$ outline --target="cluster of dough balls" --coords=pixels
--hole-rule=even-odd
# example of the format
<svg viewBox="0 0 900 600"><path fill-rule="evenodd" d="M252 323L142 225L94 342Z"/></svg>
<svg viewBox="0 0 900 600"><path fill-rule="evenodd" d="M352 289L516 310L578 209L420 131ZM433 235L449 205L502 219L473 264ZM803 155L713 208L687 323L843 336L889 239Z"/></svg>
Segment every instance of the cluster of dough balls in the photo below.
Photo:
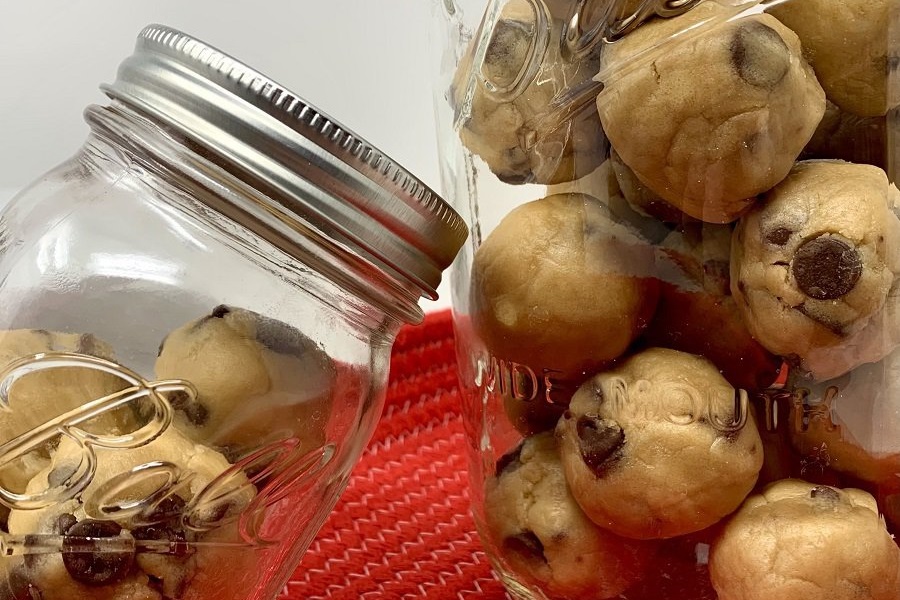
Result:
<svg viewBox="0 0 900 600"><path fill-rule="evenodd" d="M0 415L0 443L21 451L0 467L0 482L6 502L2 517L2 529L36 547L29 552L0 559L0 598L14 600L132 600L197 599L224 596L235 568L250 574L258 569L253 552L228 549L240 536L236 516L249 507L266 480L257 472L266 470L265 460L243 458L261 446L294 439L296 452L305 453L324 443L336 376L336 364L321 348L297 329L248 310L223 305L169 333L160 345L154 376L156 380L188 380L196 392L160 391L175 417L169 425L162 421L154 403L140 398L87 419L78 417L78 409L87 402L129 391L130 382L111 373L81 366L63 366L25 373L7 389L6 408ZM7 367L19 360L50 352L71 352L116 362L112 347L90 334L72 334L31 329L0 331L0 366ZM77 419L74 432L46 439L32 433L61 418ZM156 426L162 427L145 442L126 443L129 436ZM43 539L62 539L62 546L46 545ZM77 494L64 491L77 485Z"/></svg>
<svg viewBox="0 0 900 600"><path fill-rule="evenodd" d="M900 347L900 195L888 173L888 112L899 104L887 81L900 62L889 42L890 5L887 0L793 0L765 8L702 0L676 16L646 19L620 37L581 53L566 51L581 3L512 1L505 5L485 46L476 39L457 72L452 95L463 144L506 183L544 183L548 191L510 209L486 235L473 255L468 307L476 343L514 378L530 368L539 394L489 399L528 445L548 446L552 429L562 474L539 478L563 483L555 498L581 513L569 528L655 543L725 530L705 538L714 548L712 587L701 593L724 600L804 598L895 600L900 589L892 573L880 580L872 574L896 565L895 547L878 519L879 509L900 527L900 444L893 441L896 424L893 363ZM485 512L497 551L508 567L555 598L591 597L559 562L565 554L515 510L534 496L518 479L532 473L500 469L490 480ZM545 5L553 25L549 49L530 83L513 87L534 49L533 7ZM815 543L816 528L830 531L846 508L860 524L860 538L838 551ZM756 523L768 510L799 519L796 531ZM810 403L809 387L841 400L842 414ZM797 561L770 569L781 547L797 547ZM780 404L760 405L754 396L786 386ZM771 578L728 576L729 570L772 570ZM600 18L620 17L640 7L619 3ZM863 546L874 549L872 563L852 570ZM842 571L804 574L833 561ZM731 540L758 534L762 548ZM481 194L482 211L492 211L490 194ZM872 483L873 496L849 490ZM593 98L592 110L584 111L584 96Z"/></svg>

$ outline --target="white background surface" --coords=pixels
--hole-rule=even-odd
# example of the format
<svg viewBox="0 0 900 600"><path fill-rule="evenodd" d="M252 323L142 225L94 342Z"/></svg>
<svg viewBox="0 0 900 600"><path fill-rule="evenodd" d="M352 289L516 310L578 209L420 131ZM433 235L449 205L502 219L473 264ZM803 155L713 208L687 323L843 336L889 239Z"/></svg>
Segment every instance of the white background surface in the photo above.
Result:
<svg viewBox="0 0 900 600"><path fill-rule="evenodd" d="M131 52L136 34L147 24L160 23L175 27L221 49L280 82L367 139L435 189L440 189L430 74L437 64L436 49L431 47L431 0L260 0L255 2L210 0L156 0L137 2L118 0L42 0L38 2L4 2L0 30L0 202L74 152L88 133L80 114L87 105L106 101L98 86L114 79L118 63ZM450 299L443 285L441 302L421 304L427 311L443 307Z"/></svg>

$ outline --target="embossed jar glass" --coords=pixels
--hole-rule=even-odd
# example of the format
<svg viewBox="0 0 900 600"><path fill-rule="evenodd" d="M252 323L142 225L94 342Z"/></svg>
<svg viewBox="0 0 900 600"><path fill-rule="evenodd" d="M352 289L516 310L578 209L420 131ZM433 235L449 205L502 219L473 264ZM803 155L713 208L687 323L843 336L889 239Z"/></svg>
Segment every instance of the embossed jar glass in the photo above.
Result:
<svg viewBox="0 0 900 600"><path fill-rule="evenodd" d="M79 152L17 195L0 214L0 501L2 511L0 599L273 599L279 593L340 494L379 417L385 393L392 342L401 324L421 322L420 296L431 297L468 232L458 215L426 186L363 139L273 81L201 41L161 25L141 31L134 54L122 63L115 83L103 87L111 102L85 110L91 134Z"/></svg>
<svg viewBox="0 0 900 600"><path fill-rule="evenodd" d="M434 0L436 36L443 40L435 89L443 192L473 231L451 270L452 297L469 454L473 514L489 558L512 596L523 599L734 600L863 596L894 600L900 588L900 554L889 536L900 531L900 372L896 367L900 337L900 229L896 160L900 15L894 2L831 2L816 0Z"/></svg>

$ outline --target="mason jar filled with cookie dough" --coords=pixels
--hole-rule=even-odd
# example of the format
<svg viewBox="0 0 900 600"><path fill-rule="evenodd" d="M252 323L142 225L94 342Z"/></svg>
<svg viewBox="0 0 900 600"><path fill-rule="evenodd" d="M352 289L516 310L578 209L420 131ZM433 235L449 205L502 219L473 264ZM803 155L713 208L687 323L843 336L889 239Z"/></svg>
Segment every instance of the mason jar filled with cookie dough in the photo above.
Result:
<svg viewBox="0 0 900 600"><path fill-rule="evenodd" d="M114 82L102 87L110 101L85 109L90 135L76 154L16 195L0 215L0 600L275 600L346 485L351 470L373 432L385 398L391 347L401 325L421 322L420 297L434 298L443 273L468 234L464 221L442 198L372 145L273 80L202 41L165 26L149 25L139 34L134 53L122 62Z"/></svg>
<svg viewBox="0 0 900 600"><path fill-rule="evenodd" d="M473 514L487 553L513 598L528 600L745 600L898 599L900 584L900 442L900 194L896 186L897 107L900 103L900 13L890 0L435 0L435 21L445 40L435 87L444 194L469 223L472 235L452 268L452 296L469 450Z"/></svg>

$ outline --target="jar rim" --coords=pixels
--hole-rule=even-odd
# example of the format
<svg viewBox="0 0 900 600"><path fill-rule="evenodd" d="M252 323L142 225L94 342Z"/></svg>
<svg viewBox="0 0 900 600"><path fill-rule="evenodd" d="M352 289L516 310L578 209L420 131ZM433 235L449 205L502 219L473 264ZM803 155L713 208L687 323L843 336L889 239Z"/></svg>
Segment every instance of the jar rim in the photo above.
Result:
<svg viewBox="0 0 900 600"><path fill-rule="evenodd" d="M207 43L168 26L152 24L140 31L133 54L121 63L115 82L100 87L108 96L155 118L268 188L277 192L272 209L288 220L295 217L316 225L322 232L393 275L413 285L423 297L435 299L443 271L451 264L469 233L461 216L433 190L369 142L279 83Z"/></svg>

